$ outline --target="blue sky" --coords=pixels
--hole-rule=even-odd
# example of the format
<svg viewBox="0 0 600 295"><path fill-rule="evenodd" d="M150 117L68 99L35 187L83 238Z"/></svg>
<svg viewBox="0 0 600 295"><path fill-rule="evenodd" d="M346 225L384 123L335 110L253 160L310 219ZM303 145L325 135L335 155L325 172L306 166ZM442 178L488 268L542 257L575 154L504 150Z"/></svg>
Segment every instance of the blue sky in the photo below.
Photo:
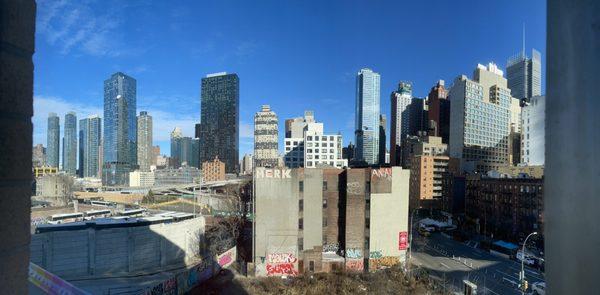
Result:
<svg viewBox="0 0 600 295"><path fill-rule="evenodd" d="M354 140L355 75L364 66L381 73L381 105L383 114L390 115L390 94L401 80L413 81L413 95L424 97L438 79L444 79L449 86L456 76L463 74L470 76L477 63L495 62L504 70L507 58L521 50L523 22L526 28L526 47L529 54L532 47L540 51L545 62L546 5L544 0L520 1L180 1L125 1L103 0L94 1L38 0L34 94L34 143L46 144L46 121L48 112L58 112L62 126L65 112L76 111L79 119L95 113L103 117L103 81L116 71L122 71L137 79L138 111L147 110L154 118L154 139L163 154L169 154L169 132L178 125L187 136L194 136L194 125L200 119L200 79L209 73L225 71L238 73L240 80L240 154L252 151L253 116L262 104L270 104L281 120L302 115L305 109L314 110L317 120L324 122L326 132L344 134L344 144Z"/></svg>

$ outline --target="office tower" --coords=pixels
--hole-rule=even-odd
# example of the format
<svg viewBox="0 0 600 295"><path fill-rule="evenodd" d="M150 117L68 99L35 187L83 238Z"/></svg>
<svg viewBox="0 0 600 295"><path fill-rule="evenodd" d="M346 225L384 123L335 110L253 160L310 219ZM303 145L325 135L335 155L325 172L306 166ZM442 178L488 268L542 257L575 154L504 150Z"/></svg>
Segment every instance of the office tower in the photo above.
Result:
<svg viewBox="0 0 600 295"><path fill-rule="evenodd" d="M428 115L428 107L426 99L423 98L413 97L411 103L409 107L410 111L409 120L409 135L414 136L419 136L427 134L429 130Z"/></svg>
<svg viewBox="0 0 600 295"><path fill-rule="evenodd" d="M98 177L101 136L101 131L102 125L100 116L94 115L79 121L79 177Z"/></svg>
<svg viewBox="0 0 600 295"><path fill-rule="evenodd" d="M63 170L67 173L71 175L76 175L77 165L77 118L75 112L68 112L65 116L64 130L63 145Z"/></svg>
<svg viewBox="0 0 600 295"><path fill-rule="evenodd" d="M201 165L199 161L199 142L200 142L199 138L194 138L192 139L191 140L192 147L191 156L191 162L189 165L200 169L201 167Z"/></svg>
<svg viewBox="0 0 600 295"><path fill-rule="evenodd" d="M49 113L47 131L47 165L51 167L59 167L60 141L60 120L56 113Z"/></svg>
<svg viewBox="0 0 600 295"><path fill-rule="evenodd" d="M241 170L243 173L244 174L248 175L252 174L253 168L253 155L251 154L244 154L242 161L242 165Z"/></svg>
<svg viewBox="0 0 600 295"><path fill-rule="evenodd" d="M176 168L180 167L182 162L181 155L182 144L181 140L183 137L182 131L179 127L175 127L170 136L170 155L173 167Z"/></svg>
<svg viewBox="0 0 600 295"><path fill-rule="evenodd" d="M199 137L200 139L200 162L212 161L216 156L226 164L226 173L234 173L238 172L239 146L239 80L236 74L219 73L208 75L202 79L201 94L201 124Z"/></svg>
<svg viewBox="0 0 600 295"><path fill-rule="evenodd" d="M347 159L350 163L354 158L355 149L355 145L350 142L347 147L342 148L342 157L343 159Z"/></svg>
<svg viewBox="0 0 600 295"><path fill-rule="evenodd" d="M152 147L153 139L153 129L152 116L148 115L147 111L142 111L137 118L137 163L140 171L150 171L150 167L153 161L153 145Z"/></svg>
<svg viewBox="0 0 600 295"><path fill-rule="evenodd" d="M333 135L324 134L323 127L323 123L315 122L313 111L305 111L304 118L295 118L290 120L289 133L290 137L286 137L284 140L285 149L284 154L284 160L285 166L293 168L302 167L309 168L313 168L326 165L338 168L342 168L348 166L348 160L342 158L342 138L341 134Z"/></svg>
<svg viewBox="0 0 600 295"><path fill-rule="evenodd" d="M545 96L533 96L528 104L523 107L521 119L522 124L521 149L521 163L529 166L538 165L545 165L545 151Z"/></svg>
<svg viewBox="0 0 600 295"><path fill-rule="evenodd" d="M508 60L506 69L507 73L508 87L511 91L511 95L516 98L527 101L529 101L531 97L541 95L541 54L536 50L532 48L532 56L530 59L525 53L524 47L522 51Z"/></svg>
<svg viewBox="0 0 600 295"><path fill-rule="evenodd" d="M385 127L387 122L386 116L383 114L380 115L379 124L379 157L378 161L379 165L383 165L386 164L386 131Z"/></svg>
<svg viewBox="0 0 600 295"><path fill-rule="evenodd" d="M136 80L118 71L108 79L104 81L104 111L103 164L102 181L104 185L128 185L129 172L134 170L137 165L137 121L136 117L137 113L136 106Z"/></svg>
<svg viewBox="0 0 600 295"><path fill-rule="evenodd" d="M364 161L368 164L377 164L379 157L379 126L380 104L380 75L369 69L361 69L357 75L356 84L356 108L355 113L356 117L355 121L356 149L356 160L360 161Z"/></svg>
<svg viewBox="0 0 600 295"><path fill-rule="evenodd" d="M439 80L435 86L431 88L427 98L428 106L428 123L429 135L442 137L442 143L448 144L449 140L450 112L450 100L447 99L447 91L444 86L445 84L444 80Z"/></svg>
<svg viewBox="0 0 600 295"><path fill-rule="evenodd" d="M200 138L201 130L201 125L202 124L199 123L195 124L195 134L194 132L195 138Z"/></svg>
<svg viewBox="0 0 600 295"><path fill-rule="evenodd" d="M515 97L511 98L510 115L509 131L508 144L508 150L509 152L508 161L510 165L516 165L520 163L521 158L520 154L521 146L521 112L522 114L521 101Z"/></svg>
<svg viewBox="0 0 600 295"><path fill-rule="evenodd" d="M508 165L508 142L510 119L511 98L510 91L507 87L507 80L503 77L503 73L495 64L490 63L487 67L479 64L475 70L472 81L463 75L456 78L449 92L451 102L450 131L450 138L449 149L450 157L463 159L463 170L486 172L490 170L496 170L501 166Z"/></svg>
<svg viewBox="0 0 600 295"><path fill-rule="evenodd" d="M181 165L192 166L192 162L193 156L192 158L193 146L193 139L190 137L182 137L180 140L180 152L179 156L180 162Z"/></svg>
<svg viewBox="0 0 600 295"><path fill-rule="evenodd" d="M157 165L157 158L160 154L161 153L160 148L160 146L153 146L152 149L152 165Z"/></svg>
<svg viewBox="0 0 600 295"><path fill-rule="evenodd" d="M255 114L254 121L254 167L268 167L273 168L278 166L279 159L278 148L278 118L275 112L271 110L269 105L263 105L260 111Z"/></svg>
<svg viewBox="0 0 600 295"><path fill-rule="evenodd" d="M406 138L409 134L410 128L410 109L409 107L412 102L412 85L408 82L401 81L398 86L398 90L391 93L391 113L390 150L390 161L392 166L396 166L400 165L401 151L400 147L401 145L402 139Z"/></svg>

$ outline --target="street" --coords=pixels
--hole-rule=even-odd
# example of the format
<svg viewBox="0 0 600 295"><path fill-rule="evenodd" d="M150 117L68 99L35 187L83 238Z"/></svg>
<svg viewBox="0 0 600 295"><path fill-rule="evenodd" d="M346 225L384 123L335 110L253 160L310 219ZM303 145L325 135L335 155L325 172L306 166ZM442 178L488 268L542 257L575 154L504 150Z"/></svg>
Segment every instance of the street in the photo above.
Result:
<svg viewBox="0 0 600 295"><path fill-rule="evenodd" d="M415 231L413 242L413 264L428 270L450 291L463 291L463 285L462 281L466 279L478 285L478 294L521 294L517 288L521 266L519 262L496 256L484 251L466 245L440 233L434 233L429 237L422 237ZM526 277L529 283L528 293L530 293L532 284L544 280L543 275L538 270L525 266Z"/></svg>

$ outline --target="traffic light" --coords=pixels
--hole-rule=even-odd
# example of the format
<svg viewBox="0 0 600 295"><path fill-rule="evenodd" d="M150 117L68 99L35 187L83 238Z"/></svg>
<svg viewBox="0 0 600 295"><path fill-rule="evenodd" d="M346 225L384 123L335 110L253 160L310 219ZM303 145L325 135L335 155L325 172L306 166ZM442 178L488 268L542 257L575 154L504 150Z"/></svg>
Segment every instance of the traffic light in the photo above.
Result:
<svg viewBox="0 0 600 295"><path fill-rule="evenodd" d="M522 283L521 287L522 285L522 290L525 291L528 289L528 282L525 280L524 279Z"/></svg>

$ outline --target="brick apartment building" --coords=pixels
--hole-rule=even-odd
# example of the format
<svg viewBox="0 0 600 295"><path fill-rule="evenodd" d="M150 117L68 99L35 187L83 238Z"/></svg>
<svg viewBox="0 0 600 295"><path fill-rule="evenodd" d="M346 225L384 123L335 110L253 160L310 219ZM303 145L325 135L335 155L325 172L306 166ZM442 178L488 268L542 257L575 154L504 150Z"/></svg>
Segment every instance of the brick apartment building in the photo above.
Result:
<svg viewBox="0 0 600 295"><path fill-rule="evenodd" d="M543 178L494 178L477 175L466 175L466 190L465 195L466 215L477 223L481 234L492 236L496 239L516 240L534 231L543 232Z"/></svg>
<svg viewBox="0 0 600 295"><path fill-rule="evenodd" d="M226 179L225 172L226 170L225 163L219 160L217 156L213 161L207 161L202 164L202 176L204 182L215 181L223 181Z"/></svg>
<svg viewBox="0 0 600 295"><path fill-rule="evenodd" d="M269 276L292 275L307 272L327 272L332 270L365 271L404 262L408 241L408 193L409 171L398 167L375 169L370 168L352 169L316 168L277 169L259 168L255 171L255 207L253 260L255 276Z"/></svg>

